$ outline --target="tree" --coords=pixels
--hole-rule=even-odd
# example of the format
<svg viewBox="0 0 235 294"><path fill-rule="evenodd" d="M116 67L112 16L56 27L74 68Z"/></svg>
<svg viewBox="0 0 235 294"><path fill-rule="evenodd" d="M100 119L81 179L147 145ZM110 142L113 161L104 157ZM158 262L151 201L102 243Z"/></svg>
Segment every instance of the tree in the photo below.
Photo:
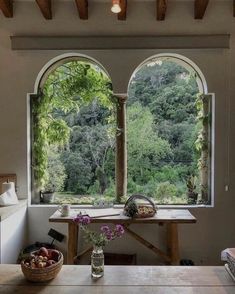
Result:
<svg viewBox="0 0 235 294"><path fill-rule="evenodd" d="M90 185L91 181L94 176L92 172L92 167L89 161L78 152L66 151L61 156L66 170L67 178L65 184L65 191L70 191L81 195L86 194L87 190Z"/></svg>
<svg viewBox="0 0 235 294"><path fill-rule="evenodd" d="M152 169L156 169L159 162L171 154L171 149L169 143L165 140L159 137L157 133L156 128L154 128L154 118L150 111L147 107L142 107L140 103L136 102L132 106L128 107L127 114L127 127L128 149L128 167L129 175L133 178L135 182L140 183L145 183L150 177L152 173Z"/></svg>
<svg viewBox="0 0 235 294"><path fill-rule="evenodd" d="M94 98L98 99L102 105L108 109L112 109L112 103L110 99L112 93L109 78L96 66L84 61L71 61L59 66L53 71L49 75L40 92L38 98L32 101L33 127L33 167L34 179L39 188L43 188L48 180L48 151L51 145L64 146L68 144L71 133L71 129L69 125L69 120L71 117L70 115L66 121L65 117L69 114L75 114L79 112L79 108L89 104Z"/></svg>
<svg viewBox="0 0 235 294"><path fill-rule="evenodd" d="M166 152L165 156L159 157L157 163L149 155L146 159L142 154L145 147L140 144L139 150L135 150L135 154L129 154L129 161L131 161L130 156L137 159L139 155L144 161L137 164L139 168L144 167L144 172L141 176L138 183L140 184L142 179L142 186L136 186L135 189L156 197L163 202L165 201L176 202L180 201L176 197L180 196L183 204L187 188L186 184L189 176L199 176L198 161L201 156L196 147L197 138L201 128L197 121L198 110L196 106L196 99L199 90L196 81L195 76L182 66L165 58L158 58L142 66L131 81L129 89L128 103L128 107L132 108L136 103L140 103L143 112L147 109L152 116L151 128L146 129L144 120L151 116L147 113L146 118L140 123L136 123L135 118L131 118L133 121L133 126L129 121L128 128L132 128L136 135L135 140L139 141L140 133L138 133L138 129L144 133L146 147L151 140L150 137L156 136L160 139L168 144L170 152ZM163 189L167 190L167 184L172 185L170 190L175 192L175 197L171 197L163 196ZM149 129L153 130L150 136L147 136ZM133 182L129 182L133 192Z"/></svg>
<svg viewBox="0 0 235 294"><path fill-rule="evenodd" d="M103 125L99 123L92 126L87 125L79 126L74 126L72 130L71 138L70 143L70 150L75 153L79 154L82 158L86 158L87 162L89 165L93 176L90 180L89 186L93 185L94 180L97 179L99 183L99 193L102 194L104 193L108 185L109 178L112 174L108 167L108 160L112 160L112 164L114 167L114 158L110 157L110 153L114 150L115 139L113 125L111 124L107 124ZM67 171L69 174L69 167Z"/></svg>
<svg viewBox="0 0 235 294"><path fill-rule="evenodd" d="M61 161L57 148L53 147L55 148L50 148L48 151L48 164L47 168L48 172L48 179L45 185L45 190L48 191L63 191L64 187L65 180L67 176L65 172L65 168L62 162Z"/></svg>

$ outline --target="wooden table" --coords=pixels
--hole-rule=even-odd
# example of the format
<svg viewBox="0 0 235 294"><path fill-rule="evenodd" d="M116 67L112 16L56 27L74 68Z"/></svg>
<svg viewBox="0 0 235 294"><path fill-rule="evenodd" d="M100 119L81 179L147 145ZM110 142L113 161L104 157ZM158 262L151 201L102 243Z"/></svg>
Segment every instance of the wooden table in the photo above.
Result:
<svg viewBox="0 0 235 294"><path fill-rule="evenodd" d="M132 219L123 215L121 208L116 210L121 214L115 216L111 216L95 218L91 219L93 223L104 223L123 224L125 227L125 231L136 240L151 250L156 254L160 256L167 264L179 264L180 257L179 254L178 225L179 224L186 224L195 223L196 219L189 211L184 209L180 210L170 209L159 209L154 217L146 218L138 218ZM164 252L154 245L139 235L130 228L130 224L151 224L166 225L167 229L167 248L166 252ZM68 234L67 257L67 264L73 264L74 258L77 254L78 250L78 226L73 221L73 217L77 215L78 210L72 210L69 217L61 217L59 211L56 211L49 219L50 222L68 223ZM87 210L87 213L91 212L92 214L92 210Z"/></svg>
<svg viewBox="0 0 235 294"><path fill-rule="evenodd" d="M61 271L55 279L46 283L33 283L27 282L23 276L19 265L3 265L0 265L0 293L3 294L32 294L36 293L45 294L72 294L76 293L89 294L175 294L235 294L235 283L226 271L222 266L214 267L190 266L192 267L176 266L105 266L105 272L103 277L97 280L92 280L90 274L90 266L64 265Z"/></svg>

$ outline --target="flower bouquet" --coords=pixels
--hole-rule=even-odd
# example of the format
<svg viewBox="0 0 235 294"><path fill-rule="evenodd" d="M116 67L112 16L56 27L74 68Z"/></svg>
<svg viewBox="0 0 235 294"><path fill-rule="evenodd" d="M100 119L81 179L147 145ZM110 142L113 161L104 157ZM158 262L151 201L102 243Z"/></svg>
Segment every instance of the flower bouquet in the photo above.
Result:
<svg viewBox="0 0 235 294"><path fill-rule="evenodd" d="M99 232L93 231L88 228L89 223L90 224L91 220L89 216L85 215L86 216L79 214L74 218L74 222L78 224L83 232L84 232L84 237L86 241L86 242L94 244L93 245L93 251L91 257L91 271L92 277L97 278L103 276L104 270L104 258L103 249L107 244L109 242L117 238L122 236L124 233L124 228L121 224L117 224L114 228L109 227L111 226L105 225L101 226L101 227Z"/></svg>

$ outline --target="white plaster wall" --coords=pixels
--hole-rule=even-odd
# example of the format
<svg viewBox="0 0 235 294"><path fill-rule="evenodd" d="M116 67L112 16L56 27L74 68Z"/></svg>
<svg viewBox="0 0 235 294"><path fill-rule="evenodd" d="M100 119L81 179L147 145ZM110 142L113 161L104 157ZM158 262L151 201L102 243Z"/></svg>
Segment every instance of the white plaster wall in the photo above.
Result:
<svg viewBox="0 0 235 294"><path fill-rule="evenodd" d="M214 92L216 96L215 153L215 208L195 209L191 210L198 219L198 223L194 225L184 225L180 226L181 254L182 258L190 258L199 264L219 264L219 254L223 248L235 246L235 185L235 157L233 152L235 145L235 103L234 99L235 89L235 74L233 70L235 66L235 19L232 15L232 4L228 1L210 1L204 20L193 20L193 2L183 1L170 1L166 19L163 23L155 21L155 1L145 3L128 1L128 14L127 21L121 22L116 20L115 16L110 13L109 3L95 3L91 1L89 21L81 21L72 2L65 2L55 1L54 6L54 18L50 21L45 21L35 3L21 2L15 1L14 19L7 19L0 16L0 155L0 172L16 172L18 177L19 195L22 198L27 196L27 172L26 93L33 92L34 83L40 69L52 58L68 51L11 51L9 35L39 35L48 36L52 35L101 36L107 36L112 35L127 36L201 34L210 34L231 33L231 46L229 50L214 49L192 50L166 50L172 52L184 55L193 60L200 68L207 79L209 92ZM165 50L120 50L110 51L95 50L79 52L94 57L107 69L120 92L125 92L132 72L145 58L158 53L164 53ZM31 207L29 211L29 242L48 240L47 233L52 225L48 223L48 218L54 209L41 207L37 208ZM140 245L131 240L126 236L123 240L119 240L111 246L110 250L139 253L139 262L155 263L154 256ZM146 227L138 226L137 230L147 235L150 240L157 241L163 234L163 228L159 227L155 229L151 226ZM63 233L67 234L66 225L56 225L57 229ZM229 184L229 192L224 191L224 184ZM61 248L66 248L64 243Z"/></svg>
<svg viewBox="0 0 235 294"><path fill-rule="evenodd" d="M49 223L48 220L51 215L56 211L56 207L41 207L42 209L35 207L28 207L28 219L29 225L28 244L32 244L36 242L36 241L43 242L51 243L52 242L52 238L48 235L50 228L52 228L64 235L65 235L65 239L60 243L56 242L55 240L54 245L58 246L64 254L66 260L67 235L67 231L68 233L67 227L66 225L58 223Z"/></svg>
<svg viewBox="0 0 235 294"><path fill-rule="evenodd" d="M0 242L1 240L0 247L0 263L4 264L12 264L16 263L20 252L26 244L27 232L27 207L25 206L18 211L7 218L0 223L0 235L1 233Z"/></svg>

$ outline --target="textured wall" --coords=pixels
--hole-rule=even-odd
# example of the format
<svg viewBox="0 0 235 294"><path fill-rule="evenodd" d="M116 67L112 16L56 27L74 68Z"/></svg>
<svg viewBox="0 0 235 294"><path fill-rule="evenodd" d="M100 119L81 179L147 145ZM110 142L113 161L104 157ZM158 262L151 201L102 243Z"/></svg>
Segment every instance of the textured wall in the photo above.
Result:
<svg viewBox="0 0 235 294"><path fill-rule="evenodd" d="M0 15L0 167L0 172L16 172L18 178L19 192L20 197L27 197L27 127L26 94L32 92L37 75L43 66L52 58L66 51L11 51L9 35L46 36L54 35L74 36L135 36L201 34L231 34L231 44L230 49L176 50L166 50L172 52L184 55L193 60L201 69L207 80L209 92L214 92L216 96L215 151L215 208L196 208L191 210L198 219L197 225L182 225L180 229L181 249L181 256L185 258L191 258L199 264L215 264L219 262L220 250L226 247L235 246L235 212L235 185L234 151L235 143L235 119L233 114L235 110L234 96L235 92L235 74L232 70L235 66L235 45L234 36L235 20L232 16L232 7L230 1L210 1L204 20L200 21L193 20L193 2L183 2L170 1L166 19L163 23L155 21L155 2L131 2L130 0L127 21L123 22L117 21L115 16L110 13L109 4L92 2L90 6L90 17L88 21L81 21L72 2L56 2L54 6L54 18L50 21L44 20L36 4L27 2L16 2L14 19L7 19ZM110 51L94 50L79 52L97 59L107 69L120 92L126 92L128 81L133 71L145 58L158 53L164 53L165 50L125 50ZM47 220L53 208L29 208L29 238L30 242L40 239L47 239L47 232L50 226ZM139 262L154 262L153 254L126 237L119 243L118 250L124 252L139 252ZM147 230L140 226L135 229L147 235L150 240L157 241L164 232L162 228L155 228L149 225ZM230 183L228 192L224 192L224 185ZM60 226L61 231L66 234L65 226Z"/></svg>

